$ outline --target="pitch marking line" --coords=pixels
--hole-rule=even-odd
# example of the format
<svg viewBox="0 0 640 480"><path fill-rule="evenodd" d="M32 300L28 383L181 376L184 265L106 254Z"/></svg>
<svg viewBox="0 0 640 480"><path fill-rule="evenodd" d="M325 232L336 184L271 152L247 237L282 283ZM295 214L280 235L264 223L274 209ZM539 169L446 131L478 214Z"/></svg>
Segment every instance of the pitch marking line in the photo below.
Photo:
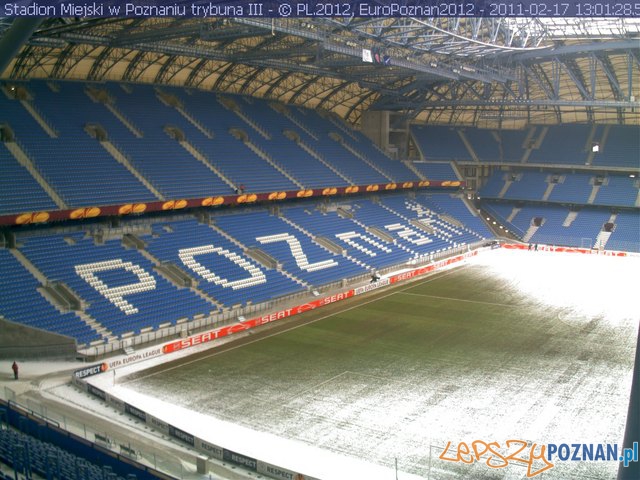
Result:
<svg viewBox="0 0 640 480"><path fill-rule="evenodd" d="M479 301L475 300L461 299L450 297L438 296L434 295L422 294L406 292L397 292L397 294L406 295L418 296L423 297L440 299L471 303L481 304L488 305L506 307L513 308L521 306L519 305L513 305L493 302Z"/></svg>
<svg viewBox="0 0 640 480"><path fill-rule="evenodd" d="M385 378L380 376L369 374L356 372L348 370L334 376L327 380L317 384L296 394L296 398L300 398L301 396L319 388L345 375L350 375L368 378L372 378L387 384L392 383L394 384L407 385L414 387L417 385L413 382L407 381L402 381L392 378Z"/></svg>
<svg viewBox="0 0 640 480"><path fill-rule="evenodd" d="M327 380L313 386L303 391L296 394L297 398L326 384L331 382L337 379L346 374L347 374L351 373L349 371L346 371L334 376Z"/></svg>
<svg viewBox="0 0 640 480"><path fill-rule="evenodd" d="M403 381L393 378L387 378L376 375L356 372L352 371L348 371L344 372L355 376L367 377L365 378L371 378L387 383L391 383L403 385L408 385L414 387L420 387L425 386L421 384L417 385L414 381Z"/></svg>
<svg viewBox="0 0 640 480"><path fill-rule="evenodd" d="M173 367L169 367L157 372L138 376L133 380L123 380L120 385L162 374L172 370L184 367L193 363L196 363L214 356L228 352L266 339L287 332L306 326L342 313L385 298L403 291L444 277L459 271L469 265L462 265L458 268L454 268L441 274L435 273L423 281L414 281L405 287L401 289L391 291L386 294L363 302L333 313L318 318L271 334L221 351L216 350L212 345L214 351L210 354L198 358Z"/></svg>
<svg viewBox="0 0 640 480"><path fill-rule="evenodd" d="M353 375L372 378L385 382L389 382L391 381L397 383L410 383L408 382L403 382L393 379L386 378L375 375L350 371L348 371L344 373L348 373Z"/></svg>

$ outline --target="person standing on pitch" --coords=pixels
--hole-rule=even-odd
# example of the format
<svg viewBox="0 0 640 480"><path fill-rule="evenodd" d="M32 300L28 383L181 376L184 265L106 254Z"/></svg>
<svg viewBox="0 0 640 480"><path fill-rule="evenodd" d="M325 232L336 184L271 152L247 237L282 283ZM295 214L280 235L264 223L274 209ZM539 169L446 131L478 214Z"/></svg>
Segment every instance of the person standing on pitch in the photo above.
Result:
<svg viewBox="0 0 640 480"><path fill-rule="evenodd" d="M19 370L18 364L14 361L12 365L12 369L14 374L14 379L17 380L18 380L18 376Z"/></svg>

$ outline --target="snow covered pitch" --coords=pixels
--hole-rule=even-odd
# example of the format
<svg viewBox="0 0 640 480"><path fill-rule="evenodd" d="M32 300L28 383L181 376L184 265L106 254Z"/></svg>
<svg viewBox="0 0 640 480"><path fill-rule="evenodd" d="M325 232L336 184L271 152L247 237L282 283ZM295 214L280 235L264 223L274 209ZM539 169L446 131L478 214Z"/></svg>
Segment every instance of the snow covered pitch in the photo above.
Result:
<svg viewBox="0 0 640 480"><path fill-rule="evenodd" d="M329 462L341 469L370 465L393 469L397 458L399 478L525 478L526 468L514 462L504 469L490 469L483 460L472 465L440 459L445 446L478 440L503 444L511 438L539 444L606 443L622 445L638 327L637 282L640 259L526 251L494 250L470 259L466 265L386 291L380 299L358 303L345 302L343 311L307 325L221 352L213 348L210 356L139 377L114 387L118 396L170 420L180 428L237 451L322 478L362 478L356 470L333 477ZM539 475L538 479L615 479L618 462L557 462L555 467Z"/></svg>

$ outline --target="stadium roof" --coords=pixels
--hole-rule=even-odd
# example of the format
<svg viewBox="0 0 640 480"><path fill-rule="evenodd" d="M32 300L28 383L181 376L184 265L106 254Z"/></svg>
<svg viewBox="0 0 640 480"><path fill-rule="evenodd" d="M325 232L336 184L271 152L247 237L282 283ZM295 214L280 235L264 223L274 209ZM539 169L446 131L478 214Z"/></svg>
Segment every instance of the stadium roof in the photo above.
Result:
<svg viewBox="0 0 640 480"><path fill-rule="evenodd" d="M263 97L294 104L333 111L351 123L359 123L364 110L384 110L398 112L398 121L515 127L530 123L600 122L605 123L640 124L640 18L483 18L479 17L387 18L253 18L161 18L50 18L45 20L0 18L0 70L4 79L38 78L136 82L166 84ZM26 38L16 41L16 29ZM18 24L31 21L31 28Z"/></svg>

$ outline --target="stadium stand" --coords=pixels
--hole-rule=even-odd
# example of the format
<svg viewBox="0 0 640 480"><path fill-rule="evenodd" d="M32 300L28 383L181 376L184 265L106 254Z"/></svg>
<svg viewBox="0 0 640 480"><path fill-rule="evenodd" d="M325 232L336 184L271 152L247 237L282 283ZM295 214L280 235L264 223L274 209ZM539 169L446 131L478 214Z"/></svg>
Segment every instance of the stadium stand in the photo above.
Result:
<svg viewBox="0 0 640 480"><path fill-rule="evenodd" d="M566 209L560 207L550 206L539 206L525 206L520 209L511 221L510 229L518 233L522 240L528 242L531 240L531 236L541 227L548 223L547 228L561 225L566 215ZM539 218L542 225L535 225L535 218Z"/></svg>
<svg viewBox="0 0 640 480"><path fill-rule="evenodd" d="M551 127L538 127L536 132L542 140L539 145L535 144L526 163L553 164L568 164L583 165L587 162L587 158L590 151L590 146L588 142L591 126L587 125L559 125Z"/></svg>
<svg viewBox="0 0 640 480"><path fill-rule="evenodd" d="M193 143L207 140L201 132L188 122L174 109L159 100L155 91L149 86L129 87L128 92L114 84L109 84L104 87L115 107L135 126L143 137L139 138L109 111L104 111L105 126L116 147L120 149L138 171L167 199L189 198L232 193L233 189L202 162L189 153L177 140L169 136L172 127L176 135L182 134L185 141Z"/></svg>
<svg viewBox="0 0 640 480"><path fill-rule="evenodd" d="M240 215L223 215L216 218L216 224L225 231L248 247L260 248L283 264L284 269L294 276L311 285L316 286L338 281L355 275L367 273L364 269L350 260L329 251L312 241L312 237L304 232L287 223L283 218L272 215L265 211L259 211Z"/></svg>
<svg viewBox="0 0 640 480"><path fill-rule="evenodd" d="M536 125L520 130L494 130L471 127L453 127L434 125L412 125L410 132L424 159L431 160L453 160L461 162L502 163L508 164L521 163L541 165L594 166L638 168L638 153L640 149L638 127L631 125L610 125L565 124L545 126ZM596 153L591 150L596 143L601 149Z"/></svg>
<svg viewBox="0 0 640 480"><path fill-rule="evenodd" d="M483 201L481 204L483 209L500 221L506 224L506 220L510 218L513 220L522 207L509 202L501 202ZM520 238L524 235L525 230L520 229L516 232ZM513 221L512 223L512 229L513 227Z"/></svg>
<svg viewBox="0 0 640 480"><path fill-rule="evenodd" d="M402 216L417 215L418 221L409 220L409 224L417 226L422 226L424 230L433 235L435 240L432 248L436 253L450 248L453 246L457 246L475 242L482 239L481 237L477 238L465 231L464 227L455 225L442 219L446 218L435 212L434 210L425 206L425 202L412 201L408 199L394 197L381 200L381 204Z"/></svg>
<svg viewBox="0 0 640 480"><path fill-rule="evenodd" d="M506 182L511 178L511 174L497 170L487 179L487 181L478 192L478 196L482 198L503 198L503 190L507 188Z"/></svg>
<svg viewBox="0 0 640 480"><path fill-rule="evenodd" d="M82 458L56 446L11 429L0 429L0 459L20 472L24 472L28 478L35 474L40 475L45 478L74 479L91 478L95 479L108 478L115 480L124 480L126 479L113 473L111 467L100 467ZM132 480L138 478L133 474L125 480Z"/></svg>
<svg viewBox="0 0 640 480"><path fill-rule="evenodd" d="M206 92L194 91L190 95L184 94L179 97L185 109L212 133L214 138L210 139L200 133L187 136L187 140L200 152L204 155L210 163L236 186L245 185L250 192L261 192L277 190L296 190L298 186L276 169L263 158L249 148L246 142L234 136L232 130L245 133L247 140L251 140L259 134L244 122L233 112L224 107L218 100L216 96ZM137 90L150 89L150 87L137 86ZM175 118L183 123L187 122L181 118Z"/></svg>
<svg viewBox="0 0 640 480"><path fill-rule="evenodd" d="M586 209L582 208L579 212L575 219L571 225L572 235L581 238L589 238L593 240L591 247L595 247L595 241L599 233L603 228L605 223L610 219L611 215L609 211L602 209Z"/></svg>
<svg viewBox="0 0 640 480"><path fill-rule="evenodd" d="M531 210L536 217L542 218L544 223L535 232L528 241L535 243L562 244L570 246L590 248L594 247L597 236L604 222L609 218L610 214L606 211L592 210L581 210L577 215L569 227L563 225L567 215L567 209L556 207L547 207L542 210L534 206Z"/></svg>
<svg viewBox="0 0 640 480"><path fill-rule="evenodd" d="M153 236L147 240L147 251L164 262L171 262L185 269L199 281L198 287L227 307L252 303L256 304L288 294L303 290L303 286L284 276L281 272L258 265L252 259L245 257L235 244L213 229L194 220L185 220L153 225Z"/></svg>
<svg viewBox="0 0 640 480"><path fill-rule="evenodd" d="M452 242L447 239L452 236L448 232L444 232L424 224L424 226L415 226L410 224L410 219L407 215L400 213L389 207L383 202L375 203L370 200L362 200L353 203L354 220L364 225L373 226L391 235L399 247L411 253L414 259L428 256L434 253L439 253L452 247Z"/></svg>
<svg viewBox="0 0 640 480"><path fill-rule="evenodd" d="M403 162L392 160L378 149L373 143L360 132L354 130L353 133L360 141L356 144L351 141L349 137L344 138L345 142L350 145L353 150L359 153L359 155L378 167L389 176L392 181L397 182L410 181L415 179L415 175ZM453 177L447 178L447 180L456 179L455 174Z"/></svg>
<svg viewBox="0 0 640 480"><path fill-rule="evenodd" d="M608 249L623 251L640 251L638 244L638 238L640 230L640 213L630 211L618 212L615 222L615 225L606 245Z"/></svg>
<svg viewBox="0 0 640 480"><path fill-rule="evenodd" d="M598 175L586 173L554 173L523 171L505 172L497 170L489 178L486 184L479 190L478 194L481 198L490 199L502 198L511 200L534 201L582 205L593 205L615 207L634 207L637 201L639 189L637 179L611 172L606 175ZM553 183L553 187L549 192L548 197L544 196Z"/></svg>
<svg viewBox="0 0 640 480"><path fill-rule="evenodd" d="M288 172L306 188L314 188L330 186L345 186L350 184L328 166L307 152L300 146L299 142L309 145L314 145L317 139L309 135L307 128L302 128L291 120L291 114L285 106L279 106L288 114L280 113L263 101L255 100L251 106L251 116L270 133L271 138L267 139L259 135L254 138L255 143L267 152ZM285 131L295 132L300 142L286 136Z"/></svg>
<svg viewBox="0 0 640 480"><path fill-rule="evenodd" d="M466 139L469 145L468 148L472 150L480 162L491 162L502 157L500 149L499 137L492 131L484 129L471 128L467 128L459 131Z"/></svg>
<svg viewBox="0 0 640 480"><path fill-rule="evenodd" d="M19 164L6 148L4 144L0 142L0 214L7 214L43 210L55 210L57 206L42 187L38 183L25 167Z"/></svg>
<svg viewBox="0 0 640 480"><path fill-rule="evenodd" d="M371 234L363 227L338 213L339 208L348 213L351 204L339 205L334 210L325 212L320 211L310 206L283 208L283 215L297 225L319 236L328 238L342 247L355 262L367 268L383 268L407 262L411 257L410 253L399 248L390 242L386 242Z"/></svg>
<svg viewBox="0 0 640 480"><path fill-rule="evenodd" d="M629 153L627 148L609 143L612 139L633 146L632 136L616 127L533 127L519 131L431 126L411 128L428 161L413 162L412 168L383 154L366 137L330 115L236 95L220 95L174 87L33 81L20 84L27 95L22 101L0 96L7 120L29 160L23 164L5 144L0 150L3 171L21 188L18 193L1 192L4 213L60 208L56 195L70 207L235 193L242 184L247 191L264 192L326 186L414 181L417 175L433 181L460 180L452 161L513 162L539 162L564 135L588 146L587 138L604 139L602 153L611 151L610 162ZM188 215L145 220L147 227L128 244L121 235L100 239L88 224L76 231L37 230L18 234L16 256L2 248L4 288L1 314L7 319L75 338L79 345L103 343L186 321L271 301L366 274L369 270L404 264L494 237L482 218L458 196L437 192L417 193L288 206L269 211L259 208L210 215L208 222ZM524 241L561 243L578 246L632 244L635 215L588 208L584 206L635 207L638 196L637 181L619 173L515 170L494 172L479 194L485 208ZM49 282L62 282L82 301L79 310L62 311L39 292ZM173 268L186 284L167 278L164 267ZM582 205L581 209L568 210L565 204ZM42 174L41 181L32 175L33 170ZM103 142L108 142L116 149L108 151ZM76 109L62 109L71 101Z"/></svg>
<svg viewBox="0 0 640 480"><path fill-rule="evenodd" d="M78 295L87 302L86 314L99 322L115 336L132 333L138 334L143 329L156 328L167 321L174 325L180 319L193 317L198 314L207 315L217 310L215 305L200 298L187 289L180 289L154 272L153 263L136 251L124 249L119 239L108 240L101 245L95 245L93 238L85 238L84 232L72 234L58 234L28 237L22 240L23 244L20 249L31 262L49 278L65 282Z"/></svg>
<svg viewBox="0 0 640 480"><path fill-rule="evenodd" d="M546 182L547 174L539 172L533 172L527 171L518 176L517 180L512 182L512 183L502 198L514 200L533 200L542 201L543 197L548 185ZM482 196L487 197L486 193L482 192Z"/></svg>
<svg viewBox="0 0 640 480"><path fill-rule="evenodd" d="M461 197L457 195L428 193L422 193L417 195L416 200L431 209L437 213L452 217L463 224L466 231L481 240L494 237L494 234L487 227L483 220L478 216L477 211L470 210L467 203L465 203Z"/></svg>
<svg viewBox="0 0 640 480"><path fill-rule="evenodd" d="M337 201L328 211L327 204L314 202L304 206L284 207L273 213L259 207L211 215L207 225L189 215L143 220L123 220L117 235L96 235L105 228L94 222L84 229L54 233L46 229L34 229L17 234L17 254L35 273L28 271L8 249L0 249L2 285L0 314L10 320L75 338L79 345L97 344L138 334L186 320L214 315L235 308L258 304L367 274L369 270L386 268L482 241L493 236L462 200L447 193L430 193L411 198L403 194L388 194L375 203L370 200ZM39 293L38 287L51 282L62 282L80 299L78 310L61 313ZM190 284L180 284L165 277L162 268L172 267L191 280ZM257 249L276 261L273 266L257 262L248 252ZM339 246L341 251L331 250L331 244Z"/></svg>
<svg viewBox="0 0 640 480"><path fill-rule="evenodd" d="M542 243L587 248L604 248L623 251L640 252L640 243L638 239L640 213L636 210L626 210L615 213L606 208L585 206L570 209L564 206L549 204L526 205L507 202L483 202L483 208L512 231L524 242Z"/></svg>
<svg viewBox="0 0 640 480"><path fill-rule="evenodd" d="M612 167L619 166L635 168L637 169L639 165L640 139L637 126L629 125L622 125L618 126L609 126L605 127L606 139L600 146L600 150L593 158L593 165Z"/></svg>
<svg viewBox="0 0 640 480"><path fill-rule="evenodd" d="M558 182L550 194L548 200L549 202L553 202L575 204L587 204L592 188L593 175L586 173L573 173L567 175L563 174L558 176Z"/></svg>
<svg viewBox="0 0 640 480"><path fill-rule="evenodd" d="M473 160L468 150L460 137L456 128L444 126L434 126L412 125L411 130L413 136L420 150L422 158L427 160L464 161L469 161Z"/></svg>
<svg viewBox="0 0 640 480"><path fill-rule="evenodd" d="M35 328L50 331L75 338L81 344L89 343L102 338L92 328L83 322L72 312L61 312L55 309L40 293L38 289L43 285L27 270L19 262L7 249L0 249L0 314L6 319Z"/></svg>
<svg viewBox="0 0 640 480"><path fill-rule="evenodd" d="M12 106L10 117L2 120L9 120L16 133L16 137L25 147L26 152L49 183L69 206L95 205L158 200L151 192L121 164L114 159L99 143L96 139L90 137L85 130L86 124L101 118L98 114L88 111L84 106L91 104L79 84L66 82L57 83L59 91L54 91L44 82L29 82L27 87L33 94L33 102L57 133L57 138L50 138L34 120L30 119L21 105L17 101L9 102ZM72 104L76 108L67 108Z"/></svg>
<svg viewBox="0 0 640 480"><path fill-rule="evenodd" d="M637 199L639 190L637 180L626 176L618 176L609 174L605 181L598 191L593 203L599 205L617 206L626 207L634 207Z"/></svg>
<svg viewBox="0 0 640 480"><path fill-rule="evenodd" d="M428 162L413 162L413 166L428 180L441 180L445 181L450 180L459 180L459 179L450 163Z"/></svg>
<svg viewBox="0 0 640 480"><path fill-rule="evenodd" d="M468 126L461 128L430 125L411 125L410 131L413 139L425 159L432 159L466 161L477 161L483 163L493 163L497 162L512 163L521 163L527 150L526 142L531 133L532 129L516 130L494 130L477 128ZM448 144L440 145L442 139L446 139Z"/></svg>
<svg viewBox="0 0 640 480"><path fill-rule="evenodd" d="M28 95L29 111L18 99L0 98L0 119L13 129L15 138L37 170L69 207L88 206L232 194L241 184L250 192L264 192L305 188L395 182L416 180L416 174L402 162L391 160L360 133L311 111L303 115L298 108L285 113L276 111L265 101L244 102L237 96L216 96L206 92L169 88L157 90L151 86L139 85L123 87L117 84L86 85L75 82L47 82L35 80L18 84ZM52 201L32 177L13 166L3 166L13 178L23 177L25 192L34 203L12 207L7 197L7 212L55 209ZM307 149L285 136L287 130L295 133ZM41 122L49 126L52 137L42 128ZM11 159L11 154L3 148L2 156ZM61 108L73 103L74 109Z"/></svg>
<svg viewBox="0 0 640 480"><path fill-rule="evenodd" d="M524 157L526 150L524 149L525 143L530 133L530 129L523 130L501 130L494 132L499 140L499 145L501 153L500 160L505 163L520 163Z"/></svg>
<svg viewBox="0 0 640 480"><path fill-rule="evenodd" d="M33 412L18 403L0 401L0 460L11 467L13 474L10 480L43 478L61 480L105 479L114 480L150 480L159 478L158 472L137 462L133 459L113 452L108 452L85 438L81 438L61 428L59 424ZM161 478L171 479L167 474Z"/></svg>
<svg viewBox="0 0 640 480"><path fill-rule="evenodd" d="M309 111L304 120L306 124L320 135L319 139L315 144L316 147L327 160L331 162L334 167L351 179L354 184L364 184L387 183L393 179L381 173L381 169L377 169L372 166L371 162L366 162L359 158L349 151L340 143L335 138L341 139L344 143L349 144L349 136L345 130L341 130L337 126L321 116L318 112L313 111ZM338 137L334 137L337 133Z"/></svg>

